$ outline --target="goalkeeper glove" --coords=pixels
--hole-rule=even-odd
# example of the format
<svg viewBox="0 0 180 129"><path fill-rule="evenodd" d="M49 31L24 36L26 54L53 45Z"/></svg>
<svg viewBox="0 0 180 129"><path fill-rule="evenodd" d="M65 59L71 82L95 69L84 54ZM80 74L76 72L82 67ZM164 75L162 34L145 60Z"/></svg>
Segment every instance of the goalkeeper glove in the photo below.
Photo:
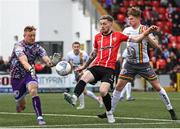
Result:
<svg viewBox="0 0 180 129"><path fill-rule="evenodd" d="M61 60L61 54L59 53L54 53L52 57L50 57L51 61L54 66Z"/></svg>
<svg viewBox="0 0 180 129"><path fill-rule="evenodd" d="M35 79L36 79L36 73L34 67L31 66L29 69L29 71L31 75L32 78Z"/></svg>

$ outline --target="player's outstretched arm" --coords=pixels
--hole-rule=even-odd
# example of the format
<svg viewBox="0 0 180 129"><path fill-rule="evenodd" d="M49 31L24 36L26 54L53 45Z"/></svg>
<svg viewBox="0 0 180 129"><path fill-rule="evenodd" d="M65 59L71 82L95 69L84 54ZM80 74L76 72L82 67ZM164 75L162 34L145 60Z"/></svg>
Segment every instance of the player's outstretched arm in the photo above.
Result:
<svg viewBox="0 0 180 129"><path fill-rule="evenodd" d="M42 59L44 62L48 67L52 67L53 65L51 59L47 56L43 56Z"/></svg>
<svg viewBox="0 0 180 129"><path fill-rule="evenodd" d="M151 43L151 46L155 48L159 48L160 50L159 44L158 46L159 42L158 39L156 37L152 35L148 35L147 38L149 42L150 45Z"/></svg>
<svg viewBox="0 0 180 129"><path fill-rule="evenodd" d="M97 49L94 49L90 54L88 61L82 66L75 70L75 71L79 71L79 72L87 68L96 57L97 55Z"/></svg>
<svg viewBox="0 0 180 129"><path fill-rule="evenodd" d="M49 58L48 56L43 56L42 58L45 63L48 67L52 67L56 65L61 59L61 54L59 53L54 53L52 57Z"/></svg>
<svg viewBox="0 0 180 129"><path fill-rule="evenodd" d="M137 36L130 36L129 38L129 42L133 42L138 43L140 42L147 36L151 33L158 30L158 27L153 25L150 27L141 34Z"/></svg>
<svg viewBox="0 0 180 129"><path fill-rule="evenodd" d="M97 55L97 49L94 49L90 54L88 61L86 62L84 66L85 66L86 69L96 57Z"/></svg>

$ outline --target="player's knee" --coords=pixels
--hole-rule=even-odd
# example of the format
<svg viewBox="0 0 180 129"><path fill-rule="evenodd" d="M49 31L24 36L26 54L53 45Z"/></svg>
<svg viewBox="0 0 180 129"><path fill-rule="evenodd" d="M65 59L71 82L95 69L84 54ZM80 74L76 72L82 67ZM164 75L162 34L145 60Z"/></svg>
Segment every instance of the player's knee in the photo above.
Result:
<svg viewBox="0 0 180 129"><path fill-rule="evenodd" d="M103 97L107 95L108 91L104 89L100 89L100 95Z"/></svg>
<svg viewBox="0 0 180 129"><path fill-rule="evenodd" d="M93 81L94 79L94 78L90 71L86 71L82 76L80 80L82 80L87 83Z"/></svg>
<svg viewBox="0 0 180 129"><path fill-rule="evenodd" d="M37 90L38 89L34 88L30 90L30 94L32 97L37 96Z"/></svg>
<svg viewBox="0 0 180 129"><path fill-rule="evenodd" d="M83 91L84 95L87 95L87 90L86 89Z"/></svg>
<svg viewBox="0 0 180 129"><path fill-rule="evenodd" d="M154 89L159 92L161 90L161 86L158 80L153 80L155 81L151 81L151 84Z"/></svg>
<svg viewBox="0 0 180 129"><path fill-rule="evenodd" d="M116 90L121 91L125 86L128 82L128 81L120 79L119 78L117 85L116 83L116 88L115 86Z"/></svg>

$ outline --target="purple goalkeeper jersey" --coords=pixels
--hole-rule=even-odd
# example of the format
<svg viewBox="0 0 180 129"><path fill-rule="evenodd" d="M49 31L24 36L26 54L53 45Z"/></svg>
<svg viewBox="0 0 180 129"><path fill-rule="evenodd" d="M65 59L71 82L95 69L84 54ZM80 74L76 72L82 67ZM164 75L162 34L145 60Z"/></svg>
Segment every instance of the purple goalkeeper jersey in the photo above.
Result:
<svg viewBox="0 0 180 129"><path fill-rule="evenodd" d="M14 48L11 56L10 63L10 70L11 78L15 78L19 79L24 77L28 71L26 70L20 62L18 58L23 55L26 55L28 60L28 62L30 65L34 65L34 63L36 59L36 58L46 56L47 54L44 48L42 48L39 44L35 43L33 45L29 45L24 42L25 41L21 41L17 43L14 46Z"/></svg>

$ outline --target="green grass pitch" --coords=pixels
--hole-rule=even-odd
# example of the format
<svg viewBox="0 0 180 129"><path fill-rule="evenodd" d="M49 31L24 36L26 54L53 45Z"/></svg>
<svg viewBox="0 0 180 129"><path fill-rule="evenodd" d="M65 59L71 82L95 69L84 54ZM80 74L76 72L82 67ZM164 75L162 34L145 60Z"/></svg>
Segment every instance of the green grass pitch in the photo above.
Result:
<svg viewBox="0 0 180 129"><path fill-rule="evenodd" d="M96 117L96 115L105 111L104 107L100 109L98 103L91 99L85 96L85 100L86 108L82 110L77 110L64 101L62 93L56 93L40 94L42 106L44 117L48 125L42 127L51 128L180 128L180 120L172 121L169 114L166 109L158 94L154 92L133 92L133 96L137 99L134 101L120 101L116 109L115 115L116 119L116 123L112 124L108 124L106 119L100 119ZM34 111L32 106L31 99L29 95L27 97L27 105L25 111L21 113L15 113L15 104L13 96L9 94L0 94L0 127L17 128L23 127L24 128L29 128L34 127L41 128L37 124L35 117ZM178 117L180 118L180 93L168 93L169 96L176 112Z"/></svg>

